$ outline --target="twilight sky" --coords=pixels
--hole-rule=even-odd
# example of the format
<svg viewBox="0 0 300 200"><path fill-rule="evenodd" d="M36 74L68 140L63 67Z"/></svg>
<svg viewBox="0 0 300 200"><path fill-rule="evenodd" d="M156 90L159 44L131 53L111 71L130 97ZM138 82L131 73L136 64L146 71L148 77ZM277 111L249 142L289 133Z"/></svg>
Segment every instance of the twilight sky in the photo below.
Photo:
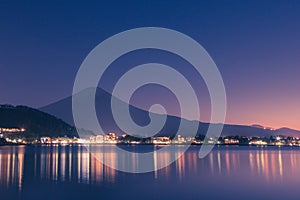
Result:
<svg viewBox="0 0 300 200"><path fill-rule="evenodd" d="M242 124L259 124L276 128L287 126L300 130L300 58L300 1L159 1L103 1L102 3L90 2L33 1L19 2L1 0L0 8L0 105L5 103L29 105L37 108L71 95L75 75L83 60L94 47L107 38L122 31L133 28L151 26L170 28L186 34L198 41L208 52L216 63L223 77L227 93L228 102L227 123ZM209 117L209 99L201 78L193 75L192 71L186 70L189 65L175 56L165 52L155 51L141 51L121 57L112 65L108 77L115 75L115 79L122 71L119 66L130 66L144 63L148 61L159 61L170 65L188 75L198 92L202 114L201 120L207 121ZM166 101L173 96L163 89L153 86L135 94L131 103L141 107L146 107L154 101ZM104 78L100 86L110 91L112 82ZM177 109L173 108L169 113L176 114ZM152 90L154 96L145 98ZM178 104L174 100L174 108Z"/></svg>

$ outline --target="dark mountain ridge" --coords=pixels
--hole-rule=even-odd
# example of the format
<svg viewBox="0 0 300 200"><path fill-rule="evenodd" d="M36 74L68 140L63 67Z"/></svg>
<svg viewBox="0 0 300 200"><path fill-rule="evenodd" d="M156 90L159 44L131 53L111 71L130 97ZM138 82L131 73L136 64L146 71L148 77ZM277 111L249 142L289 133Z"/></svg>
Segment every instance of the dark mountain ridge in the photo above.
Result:
<svg viewBox="0 0 300 200"><path fill-rule="evenodd" d="M36 109L24 106L0 105L0 128L24 128L25 132L21 134L25 137L39 137L43 136L60 137L66 136L70 137L77 136L76 129L62 120L49 114Z"/></svg>

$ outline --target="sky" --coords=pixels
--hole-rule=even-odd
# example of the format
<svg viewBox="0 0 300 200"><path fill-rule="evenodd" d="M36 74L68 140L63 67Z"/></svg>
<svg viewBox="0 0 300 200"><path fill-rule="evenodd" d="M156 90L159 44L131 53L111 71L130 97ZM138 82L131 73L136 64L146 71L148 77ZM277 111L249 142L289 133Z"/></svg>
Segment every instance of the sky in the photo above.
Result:
<svg viewBox="0 0 300 200"><path fill-rule="evenodd" d="M133 28L153 26L167 28L179 31L193 38L204 47L216 63L223 78L227 95L227 113L226 122L233 124L259 124L272 128L288 127L300 130L300 78L300 1L194 1L103 1L99 2L93 1L10 1L0 0L0 104L21 104L38 108L71 95L75 76L81 64L90 51L102 41L115 34ZM122 73L118 66L128 66L149 61L158 61L171 65L176 69L189 76L196 89L201 111L201 120L205 121L209 120L210 103L208 94L201 78L193 75L192 70L187 70L188 64L173 55L166 52L148 50L136 52L131 55L123 56L112 65L107 77ZM176 115L178 111L176 100L169 101L173 96L163 88L145 86L144 92L137 91L132 98L132 104L143 108L156 101L161 101L175 106L170 106L170 113ZM113 82L104 78L98 85L111 92ZM152 98L148 98L146 94L150 94Z"/></svg>

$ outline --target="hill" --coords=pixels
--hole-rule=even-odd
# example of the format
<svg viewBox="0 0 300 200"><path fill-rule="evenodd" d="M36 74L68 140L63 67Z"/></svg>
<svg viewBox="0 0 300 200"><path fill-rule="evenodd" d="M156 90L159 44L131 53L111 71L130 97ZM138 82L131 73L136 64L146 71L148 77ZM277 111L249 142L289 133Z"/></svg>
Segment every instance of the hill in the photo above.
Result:
<svg viewBox="0 0 300 200"><path fill-rule="evenodd" d="M0 105L0 128L24 128L26 132L20 133L25 137L29 138L30 137L35 137L48 136L53 137L68 136L70 137L77 136L77 134L74 127L66 123L62 120L49 114L43 112L39 110L24 106Z"/></svg>
<svg viewBox="0 0 300 200"><path fill-rule="evenodd" d="M251 136L268 137L276 135L293 136L300 136L300 132L296 130L290 129L281 129L275 130L263 128L262 126L255 126L235 125L225 124L222 132L222 136ZM115 122L111 112L111 98L115 98L101 88L97 88L96 97L95 99L96 103L96 110L99 121L103 129L106 133L110 132L114 132L118 134L124 133L120 129ZM66 98L41 108L39 109L62 119L70 124L74 125L72 113L72 97L68 97ZM173 116L167 116L166 124L163 128L157 135L167 135L171 136L176 134L181 118ZM149 112L130 105L129 104L131 115L136 123L140 125L147 125L150 121ZM198 123L199 127L196 135L201 135L205 134L210 124L196 121L190 121L182 119L186 121L188 125L184 129L189 132L189 124ZM75 95L84 95L90 91L87 89ZM151 114L156 118L161 118L163 115L155 114ZM116 99L119 104L126 104L120 100ZM93 130L94 127L90 126L90 130Z"/></svg>

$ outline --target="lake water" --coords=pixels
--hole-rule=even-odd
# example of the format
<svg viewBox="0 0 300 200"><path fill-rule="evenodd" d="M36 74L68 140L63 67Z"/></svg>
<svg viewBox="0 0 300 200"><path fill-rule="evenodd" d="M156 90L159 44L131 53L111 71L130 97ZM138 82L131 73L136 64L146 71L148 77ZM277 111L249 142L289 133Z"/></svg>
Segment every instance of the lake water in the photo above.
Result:
<svg viewBox="0 0 300 200"><path fill-rule="evenodd" d="M193 146L179 159L174 163L162 169L152 172L141 174L133 174L121 172L105 166L99 161L82 146L2 146L0 150L0 199L100 199L104 200L115 199L244 199L300 199L300 148L282 147L216 146L210 154L203 159L198 159L199 146ZM104 151L97 150L104 160L116 161L117 166L120 155L115 152L115 146L107 146ZM162 151L157 157L158 161L165 162L171 159L172 153ZM127 148L133 151L140 150L153 150L154 146L128 146ZM176 150L182 151L179 145Z"/></svg>

